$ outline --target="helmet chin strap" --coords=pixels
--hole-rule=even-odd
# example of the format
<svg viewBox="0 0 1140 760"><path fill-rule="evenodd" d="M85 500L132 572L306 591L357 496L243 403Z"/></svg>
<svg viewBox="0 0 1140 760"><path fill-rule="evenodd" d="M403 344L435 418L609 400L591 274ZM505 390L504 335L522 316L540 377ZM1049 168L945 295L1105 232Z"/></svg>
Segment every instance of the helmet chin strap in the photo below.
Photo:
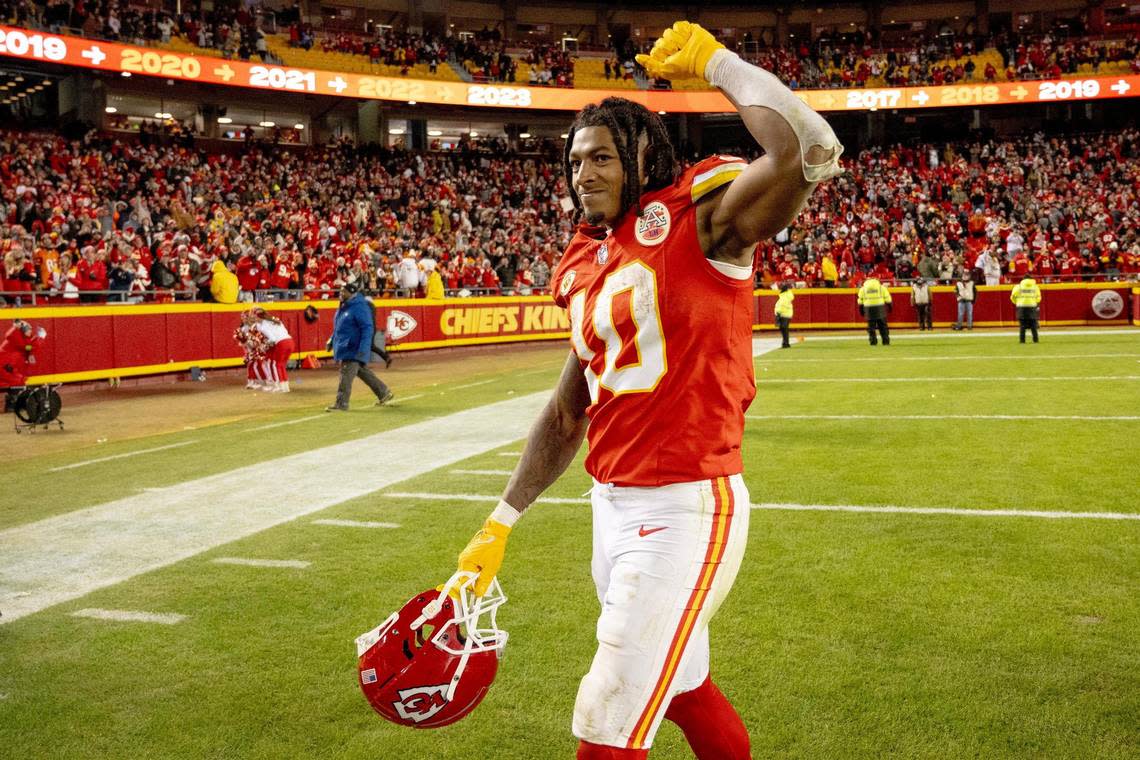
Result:
<svg viewBox="0 0 1140 760"><path fill-rule="evenodd" d="M462 613L466 613L465 587L470 584L478 577L474 573L457 572L441 587L439 596L424 607L421 613L411 624L413 630L420 628L424 623L438 615L442 609L443 603L454 593L458 598ZM450 702L453 698L467 665L474 641L473 636L466 636L464 643L464 647L455 671L451 679L446 692L443 696L444 700Z"/></svg>

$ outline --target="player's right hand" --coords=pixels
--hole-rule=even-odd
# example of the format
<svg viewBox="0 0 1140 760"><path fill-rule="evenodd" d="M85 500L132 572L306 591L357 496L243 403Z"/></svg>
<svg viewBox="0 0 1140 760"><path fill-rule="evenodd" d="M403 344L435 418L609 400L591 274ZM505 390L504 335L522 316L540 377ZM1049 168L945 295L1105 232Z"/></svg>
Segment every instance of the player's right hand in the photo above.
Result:
<svg viewBox="0 0 1140 760"><path fill-rule="evenodd" d="M503 562L507 538L512 528L489 518L485 522L483 528L475 534L458 558L458 570L479 574L473 591L477 597L485 594L492 580L497 574Z"/></svg>
<svg viewBox="0 0 1140 760"><path fill-rule="evenodd" d="M686 21L678 21L670 28L665 30L656 42L649 54L639 54L635 58L651 77L673 80L692 79L705 79L705 71L708 61L717 50L725 47L706 30L697 24Z"/></svg>

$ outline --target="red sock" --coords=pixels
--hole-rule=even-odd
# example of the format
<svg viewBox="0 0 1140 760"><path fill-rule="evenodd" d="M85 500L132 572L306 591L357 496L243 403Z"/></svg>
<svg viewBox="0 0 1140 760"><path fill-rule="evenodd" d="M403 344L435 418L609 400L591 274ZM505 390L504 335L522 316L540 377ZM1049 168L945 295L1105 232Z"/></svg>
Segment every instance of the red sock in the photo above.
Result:
<svg viewBox="0 0 1140 760"><path fill-rule="evenodd" d="M674 695L665 717L679 726L698 760L750 760L750 742L748 733L739 715L709 677L695 690Z"/></svg>
<svg viewBox="0 0 1140 760"><path fill-rule="evenodd" d="M577 753L577 760L646 760L648 756L648 749L639 750L600 745L584 741L580 741Z"/></svg>

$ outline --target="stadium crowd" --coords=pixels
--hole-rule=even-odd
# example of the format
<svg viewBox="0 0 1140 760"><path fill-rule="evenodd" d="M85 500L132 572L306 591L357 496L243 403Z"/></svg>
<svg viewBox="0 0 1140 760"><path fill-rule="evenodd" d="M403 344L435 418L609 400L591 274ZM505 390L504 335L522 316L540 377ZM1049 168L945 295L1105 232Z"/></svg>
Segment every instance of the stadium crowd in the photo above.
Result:
<svg viewBox="0 0 1140 760"><path fill-rule="evenodd" d="M455 152L420 154L369 148L357 149L345 142L326 145L302 155L257 144L237 157L207 154L178 145L143 144L93 133L76 142L55 135L0 132L0 252L5 262L1 288L12 298L36 291L64 301L105 300L108 289L115 300L134 300L146 291L159 290L162 298L206 297L216 261L237 274L244 292L275 290L277 297L334 297L339 286L353 280L369 290L408 294L418 291L431 268L439 267L445 286L452 291L499 292L502 287L520 291L545 288L555 257L568 241L572 226L558 205L565 192L557 161L508 154L501 142L467 143Z"/></svg>
<svg viewBox="0 0 1140 760"><path fill-rule="evenodd" d="M1061 38L1051 34L1035 35L1002 33L985 39L955 35L936 35L926 38L918 37L909 44L891 49L877 48L865 40L847 40L823 35L810 43L805 41L790 47L762 48L748 57L774 72L794 88L861 87L871 85L910 86L1026 80L1047 78L1054 79L1077 73L1086 64L1095 76L1104 64L1126 61L1133 73L1140 73L1140 38L1132 37L1119 41L1108 41L1085 38ZM985 50L995 50L998 55L989 57L980 68L974 57Z"/></svg>
<svg viewBox="0 0 1140 760"><path fill-rule="evenodd" d="M5 263L0 288L12 299L36 292L66 302L112 299L208 297L211 274L219 265L237 274L243 291L269 297L326 298L350 280L386 296L420 294L431 269L438 269L449 293L541 292L573 230L561 200L567 195L557 156L511 155L503 144L466 142L457 152L421 154L336 143L297 154L257 143L238 157L208 154L182 145L143 144L93 133L75 142L55 135L2 132L0 138L0 251ZM898 145L865 150L846 163L847 174L817 190L794 227L759 248L758 285L791 279L815 286L857 285L870 273L889 283L920 277L950 282L966 272L980 282L998 283L1032 271L1045 280L1135 278L1140 270L1140 130L1129 129L1098 135L987 140L939 146Z"/></svg>
<svg viewBox="0 0 1140 760"><path fill-rule="evenodd" d="M0 20L24 27L76 33L89 37L142 45L150 42L169 43L173 37L180 37L199 47L218 50L223 57L247 60L256 55L262 60L268 60L266 33L263 29L264 12L259 4L216 3L207 11L195 0L181 5L179 13L137 7L114 0L0 0ZM300 17L295 4L274 14L283 22Z"/></svg>
<svg viewBox="0 0 1140 760"><path fill-rule="evenodd" d="M375 27L371 34L363 35L341 33L324 37L318 44L324 52L334 51L367 57L373 65L398 66L405 76L417 62L427 64L431 73L435 73L440 62L448 60L450 45L450 40L433 36L398 32L389 27ZM312 32L310 26L296 23L289 27L289 46L308 48L312 46Z"/></svg>
<svg viewBox="0 0 1140 760"><path fill-rule="evenodd" d="M1140 132L1134 128L1100 135L1032 136L929 146L904 144L865 150L848 162L846 174L818 188L793 228L760 248L764 280L797 280L811 285L858 284L870 272L886 283L921 277L949 283L966 273L981 284L1015 281L1030 271L1045 280L1137 278L1140 269Z"/></svg>

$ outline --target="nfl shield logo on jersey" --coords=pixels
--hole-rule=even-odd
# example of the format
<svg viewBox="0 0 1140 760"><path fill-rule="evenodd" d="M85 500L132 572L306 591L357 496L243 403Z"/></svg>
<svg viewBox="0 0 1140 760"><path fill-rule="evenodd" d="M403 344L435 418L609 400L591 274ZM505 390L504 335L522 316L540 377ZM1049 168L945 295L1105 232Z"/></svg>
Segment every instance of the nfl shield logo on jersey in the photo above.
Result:
<svg viewBox="0 0 1140 760"><path fill-rule="evenodd" d="M599 266L603 266L608 262L609 256L609 252L608 243L603 242L596 252L596 262Z"/></svg>
<svg viewBox="0 0 1140 760"><path fill-rule="evenodd" d="M572 288L577 273L572 269L565 274L559 288L559 292L561 296L566 296Z"/></svg>
<svg viewBox="0 0 1140 760"><path fill-rule="evenodd" d="M642 246L656 246L663 242L669 233L671 224L670 214L665 204L659 201L654 201L644 208L642 216L638 218L635 233L636 238Z"/></svg>

